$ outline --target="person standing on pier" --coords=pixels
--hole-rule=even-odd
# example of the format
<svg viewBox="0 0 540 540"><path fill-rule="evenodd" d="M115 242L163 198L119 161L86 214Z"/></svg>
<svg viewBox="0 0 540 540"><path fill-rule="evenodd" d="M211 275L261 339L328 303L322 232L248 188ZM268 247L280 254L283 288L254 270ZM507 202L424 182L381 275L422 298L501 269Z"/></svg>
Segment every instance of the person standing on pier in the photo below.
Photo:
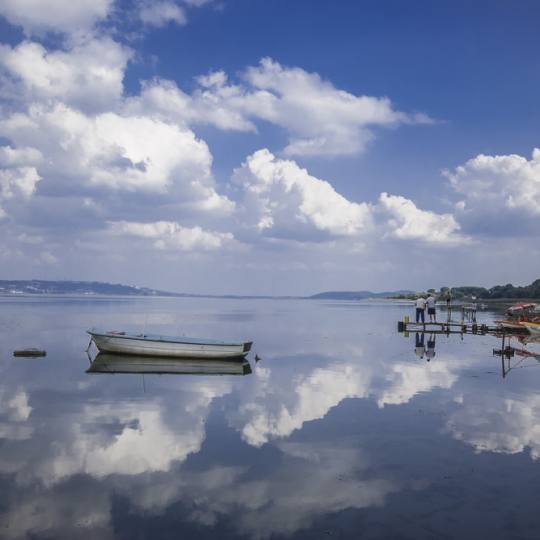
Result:
<svg viewBox="0 0 540 540"><path fill-rule="evenodd" d="M450 322L452 317L452 307L451 303L452 299L451 289L449 288L448 288L445 296L446 304L447 318L448 322Z"/></svg>
<svg viewBox="0 0 540 540"><path fill-rule="evenodd" d="M432 294L431 292L426 301L430 322L436 322L436 308L435 306L436 302L433 292Z"/></svg>
<svg viewBox="0 0 540 540"><path fill-rule="evenodd" d="M425 323L425 315L426 301L423 296L419 296L419 298L417 299L415 304L416 308L416 323L420 322L420 318L422 323Z"/></svg>

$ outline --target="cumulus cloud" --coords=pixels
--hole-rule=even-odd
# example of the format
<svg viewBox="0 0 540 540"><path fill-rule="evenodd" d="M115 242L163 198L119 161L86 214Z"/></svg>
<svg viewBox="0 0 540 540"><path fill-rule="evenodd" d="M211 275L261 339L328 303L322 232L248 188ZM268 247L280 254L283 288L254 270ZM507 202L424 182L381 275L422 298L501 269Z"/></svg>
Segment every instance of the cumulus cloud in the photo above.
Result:
<svg viewBox="0 0 540 540"><path fill-rule="evenodd" d="M241 433L244 440L252 446L259 447L270 441L287 437L310 421L323 419L333 407L337 406L346 398L373 398L379 407L407 403L420 393L431 391L436 388L450 389L458 382L463 363L456 358L427 365L407 362L385 362L369 366L362 360L375 356L373 352L360 351L352 352L349 347L341 345L346 339L332 341L330 354L334 357L354 357L354 362L332 362L324 366L298 370L292 378L286 370L276 368L258 368L256 379L237 410L229 413L229 420ZM321 353L321 346L316 352L306 352L307 357L312 358Z"/></svg>
<svg viewBox="0 0 540 540"><path fill-rule="evenodd" d="M266 149L262 149L247 157L243 165L234 171L232 182L240 193L241 201L238 214L243 226L264 236L303 241L318 241L345 238L369 239L381 234L385 237L403 241L414 241L437 246L457 246L467 244L472 240L460 233L460 225L451 213L439 214L429 210L419 209L412 200L382 192L376 204L350 201L335 191L329 182L314 177L292 160L279 159Z"/></svg>
<svg viewBox="0 0 540 540"><path fill-rule="evenodd" d="M285 154L335 156L362 152L377 129L432 121L425 116L401 112L385 97L358 95L339 89L316 73L282 65L268 57L241 72L233 81L220 69L195 78L195 90L186 93L173 82L157 78L142 82L140 95L126 97L123 84L126 69L135 52L92 28L109 16L111 3L103 1L67 6L62 0L50 0L51 12L66 5L66 13L55 26L45 15L28 14L34 0L23 0L24 9L9 0L0 10L11 23L24 25L27 34L54 31L71 33L56 50L29 39L15 46L0 45L0 91L5 105L0 118L0 136L9 140L0 150L2 177L0 216L10 215L12 239L5 245L11 250L34 251L33 259L47 264L61 262L59 230L69 223L74 234L94 235L87 245L99 246L98 235L114 243L120 234L142 239L140 243L165 251L205 251L217 254L247 238L253 244L259 238L274 239L316 243L340 240L362 242L380 231L378 217L390 215L391 235L395 238L449 245L463 243L454 217L417 209L411 201L407 212L398 212L393 204L346 200L329 182L310 174L291 159L280 159L266 149L254 153L234 172L230 192L221 192L212 172L212 155L206 143L195 135L195 126L206 124L225 130L252 132L255 138L262 122L283 128L289 139ZM207 3L203 0L149 2L136 0L134 17L151 26L185 22L185 10ZM19 238L42 237L39 251ZM422 226L432 230L428 236L417 232ZM53 239L42 230L57 228Z"/></svg>
<svg viewBox="0 0 540 540"><path fill-rule="evenodd" d="M245 131L256 131L255 120L262 120L284 128L289 136L289 143L285 149L285 154L307 156L315 155L330 156L355 154L365 150L367 144L374 136L374 127L393 127L402 124L431 123L427 115L403 113L394 109L389 99L385 97L359 96L338 89L315 73L310 73L298 67L285 67L270 58L263 58L258 66L249 67L241 76L241 84L230 84L224 71L218 71L196 78L199 86L191 95L184 93L173 82L157 80L147 84L141 95L131 105L148 107L163 114L172 114L177 118L189 123L210 123L221 129L231 129Z"/></svg>
<svg viewBox="0 0 540 540"><path fill-rule="evenodd" d="M4 16L10 23L22 27L26 34L39 33L46 31L52 31L64 33L70 33L76 30L90 30L98 20L106 18L113 4L113 0L15 0L3 0L0 4L0 15Z"/></svg>
<svg viewBox="0 0 540 540"><path fill-rule="evenodd" d="M530 160L517 154L491 156L480 154L452 171L444 171L451 186L462 198L455 207L460 220L472 231L484 234L523 234L529 232L538 232L540 225L540 149L535 149Z"/></svg>
<svg viewBox="0 0 540 540"><path fill-rule="evenodd" d="M36 188L36 185L40 178L35 168L31 167L19 167L19 168L0 170L0 199L10 199L19 195L26 198L30 197L34 192Z"/></svg>
<svg viewBox="0 0 540 540"><path fill-rule="evenodd" d="M27 147L15 148L8 146L0 146L0 167L34 166L43 160L43 156L40 151L34 148Z"/></svg>
<svg viewBox="0 0 540 540"><path fill-rule="evenodd" d="M515 210L536 216L540 216L540 149L534 149L531 160L515 154L492 156L480 154L459 167L453 172L445 171L455 191L467 197L465 208L473 204L478 206L495 205L498 209Z"/></svg>
<svg viewBox="0 0 540 540"><path fill-rule="evenodd" d="M68 50L47 51L44 46L36 42L25 41L13 48L7 45L0 45L0 64L6 78L4 86L4 96L24 104L38 100L54 98L79 109L93 111L110 109L119 103L123 93L123 79L126 66L132 55L132 51L109 38L105 37L85 40Z"/></svg>
<svg viewBox="0 0 540 540"><path fill-rule="evenodd" d="M37 229L54 227L57 222L85 231L106 230L108 220L129 223L169 222L176 228L155 238L154 245L162 249L212 250L231 241L232 233L217 233L194 225L195 216L210 215L213 221L234 211L234 203L218 191L212 172L212 156L205 142L197 138L187 125L164 117L160 118L145 109L130 114L125 104L123 77L133 51L106 37L93 37L89 35L64 42L65 49L49 50L37 42L25 41L16 46L0 45L0 76L5 107L0 118L0 136L9 141L0 150L0 218L10 214L18 225L11 231L15 238L33 237ZM46 235L41 234L44 244L40 252L34 252L33 259L48 264L58 262L58 250L51 247ZM35 193L38 180L40 186L33 212L19 204ZM18 219L22 214L34 229L26 231ZM21 241L24 251L31 250L32 244ZM60 239L57 231L52 242L57 243ZM190 221L190 226L183 226L182 220ZM121 191L128 196L116 196Z"/></svg>
<svg viewBox="0 0 540 540"><path fill-rule="evenodd" d="M273 94L276 98L276 106L261 110L261 117L284 127L289 131L291 138L285 152L291 155L328 155L351 154L364 150L367 143L373 136L372 127L381 126L387 127L406 122L416 122L422 119L394 110L389 99L366 96L357 96L342 90L338 90L329 82L323 80L317 73L309 73L300 68L286 68L269 58L263 58L258 66L248 68L244 77L253 87Z"/></svg>
<svg viewBox="0 0 540 540"><path fill-rule="evenodd" d="M275 437L287 437L294 431L301 428L305 422L323 418L331 408L337 405L346 397L363 397L367 396L370 379L369 375L365 376L353 365L336 363L329 369L319 368L275 385L278 374L274 374L269 370L265 373L259 371L258 375L263 377L263 383L256 388L254 395L249 395L233 417L234 425L242 425L241 431L243 439L251 445L258 447ZM271 379L272 385L265 384L267 379ZM270 396L267 392L270 386L272 388Z"/></svg>
<svg viewBox="0 0 540 540"><path fill-rule="evenodd" d="M389 367L386 377L388 384L381 391L377 401L380 408L386 405L407 403L416 395L422 392L428 392L435 388L451 388L457 381L459 377L457 372L459 368L455 364L443 363L432 363L427 366L400 362Z"/></svg>
<svg viewBox="0 0 540 540"><path fill-rule="evenodd" d="M27 423L33 409L29 403L29 397L27 392L20 388L15 388L7 389L0 390L0 404L2 407L0 415L0 439L23 440L29 439L33 431L33 427Z"/></svg>
<svg viewBox="0 0 540 540"><path fill-rule="evenodd" d="M514 454L524 452L527 448L533 460L540 459L540 430L539 426L540 412L540 398L535 395L525 395L522 399L504 398L491 394L484 395L481 400L476 393L469 393L463 398L460 408L453 414L447 422L446 427L456 439L463 441L472 446L478 452L488 451L497 453Z"/></svg>
<svg viewBox="0 0 540 540"><path fill-rule="evenodd" d="M214 231L206 231L200 227L186 228L174 222L136 223L123 221L110 223L113 232L117 234L124 234L138 237L151 239L154 246L158 249L178 250L185 251L197 250L208 251L217 250L232 242L234 238L231 233L222 233Z"/></svg>
<svg viewBox="0 0 540 540"><path fill-rule="evenodd" d="M196 88L192 94L187 94L172 81L157 79L143 82L140 96L127 100L126 111L133 112L147 111L164 118L173 118L177 123L186 125L199 124L207 124L212 125L222 130L256 131L255 124L245 115L243 110L246 102L250 98L240 86L226 85L227 75L222 71L196 78L201 88ZM251 98L255 107L257 98Z"/></svg>
<svg viewBox="0 0 540 540"><path fill-rule="evenodd" d="M0 169L0 218L6 217L6 211L4 208L6 201L19 198L24 200L30 198L35 191L37 184L41 178L34 167L18 167L7 169Z"/></svg>
<svg viewBox="0 0 540 540"><path fill-rule="evenodd" d="M234 171L233 182L241 189L244 199L243 206L248 222L255 226L260 232L273 236L283 236L289 238L303 238L315 235L320 237L343 236L352 236L360 234L371 226L371 210L368 204L351 202L336 192L330 183L312 176L293 161L277 159L268 149L262 149L249 156L240 168Z"/></svg>
<svg viewBox="0 0 540 540"><path fill-rule="evenodd" d="M0 122L0 134L8 138L19 148L38 148L48 159L37 168L47 185L61 183L65 195L83 186L87 188L98 187L117 190L180 194L183 202L200 208L230 210L232 202L216 193L211 172L212 157L206 144L196 138L193 132L159 120L141 116L123 116L111 112L90 116L62 104L51 105L33 105L27 113L16 113Z"/></svg>
<svg viewBox="0 0 540 540"><path fill-rule="evenodd" d="M174 462L182 462L189 454L199 451L205 436L205 422L214 399L228 394L231 390L230 380L216 379L213 383L205 382L187 385L185 392L175 393L174 408L165 407L161 399L151 399L142 403L117 397L114 407L103 405L75 407L67 411L56 411L56 421L49 423L45 430L37 422L29 425L44 442L41 448L26 444L22 452L16 440L5 440L4 457L0 464L0 470L4 473L16 471L21 484L37 480L50 487L73 475L85 473L97 478L102 478L112 474L120 474L132 476L149 472L168 471ZM28 423L32 409L24 392L18 391L4 400L0 393L0 403L4 403L11 423ZM5 412L0 415L0 430L2 417Z"/></svg>
<svg viewBox="0 0 540 540"><path fill-rule="evenodd" d="M417 240L436 245L456 245L469 243L471 240L459 233L460 226L452 214L438 214L434 212L417 208L414 202L401 196L390 195L383 192L379 198L379 208L388 215L388 221L389 235L400 240Z"/></svg>

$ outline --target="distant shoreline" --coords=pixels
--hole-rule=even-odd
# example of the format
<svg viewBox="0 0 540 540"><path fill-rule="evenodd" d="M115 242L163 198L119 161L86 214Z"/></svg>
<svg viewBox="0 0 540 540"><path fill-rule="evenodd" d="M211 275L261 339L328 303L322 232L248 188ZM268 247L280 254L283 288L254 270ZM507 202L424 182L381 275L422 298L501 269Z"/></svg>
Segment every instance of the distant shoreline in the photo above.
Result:
<svg viewBox="0 0 540 540"><path fill-rule="evenodd" d="M355 302L365 300L411 301L421 294L434 293L442 302L449 288L443 287L438 291L433 289L417 292L409 290L403 290L376 292L366 290L352 291L328 291L308 296L284 295L203 294L166 291L142 287L91 281L17 280L0 280L0 297L66 297L91 298L106 297L129 298L195 298L240 299L326 300ZM509 284L488 289L481 287L455 287L451 289L452 301L462 303L473 302L490 304L523 301L540 301L540 278L530 285L523 287L515 287Z"/></svg>

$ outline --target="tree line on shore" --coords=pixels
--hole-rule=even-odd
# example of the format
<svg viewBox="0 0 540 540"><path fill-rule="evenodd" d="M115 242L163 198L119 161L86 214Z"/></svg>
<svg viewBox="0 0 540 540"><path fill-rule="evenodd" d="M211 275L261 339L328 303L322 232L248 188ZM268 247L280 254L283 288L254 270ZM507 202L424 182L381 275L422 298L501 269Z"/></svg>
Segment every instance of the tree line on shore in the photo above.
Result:
<svg viewBox="0 0 540 540"><path fill-rule="evenodd" d="M540 299L540 278L526 286L515 286L511 284L499 285L489 288L475 286L447 287L441 287L439 291L435 289L429 289L424 293L433 293L440 297L445 298L449 289L453 300L477 298L475 299L487 300L510 299L522 300L529 299ZM406 294L394 296L393 298L408 299L416 298L419 293L413 294Z"/></svg>

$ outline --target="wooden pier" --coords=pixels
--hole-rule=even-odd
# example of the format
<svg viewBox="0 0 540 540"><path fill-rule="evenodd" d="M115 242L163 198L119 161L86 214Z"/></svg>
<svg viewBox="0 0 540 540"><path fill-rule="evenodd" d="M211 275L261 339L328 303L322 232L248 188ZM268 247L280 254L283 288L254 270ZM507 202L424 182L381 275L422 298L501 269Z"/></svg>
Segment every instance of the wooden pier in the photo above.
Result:
<svg viewBox="0 0 540 540"><path fill-rule="evenodd" d="M527 330L518 328L504 328L499 325L490 325L482 323L460 321L462 322L451 321L429 322L411 322L407 316L403 321L398 321L397 327L398 332L407 334L411 332L417 332L441 334L477 334L484 335L488 334L497 336L510 335L522 335L527 334Z"/></svg>

